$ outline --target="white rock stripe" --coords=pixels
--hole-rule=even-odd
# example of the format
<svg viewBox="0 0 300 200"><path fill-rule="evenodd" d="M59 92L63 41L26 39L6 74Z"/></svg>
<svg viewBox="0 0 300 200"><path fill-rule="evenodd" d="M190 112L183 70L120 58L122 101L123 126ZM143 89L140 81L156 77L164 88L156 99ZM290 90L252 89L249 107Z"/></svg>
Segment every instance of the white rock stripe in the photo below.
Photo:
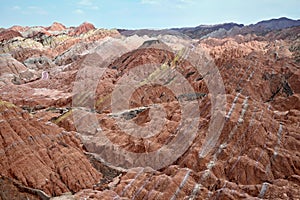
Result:
<svg viewBox="0 0 300 200"><path fill-rule="evenodd" d="M146 197L144 198L146 199L150 198L148 197L151 196L152 193L159 184L161 179L161 178L160 176L156 183L151 189L151 191L150 189Z"/></svg>
<svg viewBox="0 0 300 200"><path fill-rule="evenodd" d="M253 76L254 72L254 69L251 74L249 76L247 80L248 81L250 81Z"/></svg>
<svg viewBox="0 0 300 200"><path fill-rule="evenodd" d="M184 186L187 180L188 179L191 172L191 171L192 170L188 169L186 174L183 179L176 191L173 195L170 200L175 200L178 194Z"/></svg>
<svg viewBox="0 0 300 200"><path fill-rule="evenodd" d="M239 123L235 125L233 129L232 129L226 142L221 144L219 147L217 152L213 155L213 159L208 163L206 173L203 174L200 180L200 182L203 182L201 181L205 180L217 159L218 156L227 145L228 141L232 138L236 131L237 131L239 124L241 124L244 116L247 110L248 106L248 102L249 96L247 96L244 101L242 111L238 121L239 121ZM236 103L243 89L241 89L236 95L234 99L230 109L225 118L227 122L230 118L236 106ZM194 186L194 188L192 193L189 197L190 200L193 200L201 187L201 183L198 183ZM254 71L251 71L253 72L249 75L247 80L249 80L253 77ZM243 76L239 81L237 85L238 88L240 84L242 79L245 77ZM248 66L246 73L250 68L252 66ZM226 185L226 181L224 185L222 188L224 188ZM240 67L239 71L241 69ZM212 194L211 191L210 194ZM209 196L208 199L210 198Z"/></svg>
<svg viewBox="0 0 300 200"><path fill-rule="evenodd" d="M274 159L275 159L278 154L278 149L281 142L282 132L282 122L279 122L279 127L277 133L277 143L274 148L274 153L270 160L270 161ZM271 168L270 163L266 166L266 171L267 175L269 173ZM268 103L268 109L266 110L270 111L271 107L271 105L272 104ZM273 113L272 120L276 117L275 116Z"/></svg>
<svg viewBox="0 0 300 200"><path fill-rule="evenodd" d="M151 178L153 175L153 174L152 172L151 176L146 179L144 183L136 192L133 196L132 199L133 200L137 197L145 186L149 183Z"/></svg>
<svg viewBox="0 0 300 200"><path fill-rule="evenodd" d="M242 110L238 119L238 122L234 127L229 134L228 138L225 143L222 144L225 148L227 145L228 141L230 141L240 125L245 121L243 120L246 112L248 108L248 97L249 99L248 95L244 100L242 105ZM221 145L219 146L222 147ZM253 116L252 117L253 119Z"/></svg>
<svg viewBox="0 0 300 200"><path fill-rule="evenodd" d="M271 105L272 104L268 103L267 111L270 111Z"/></svg>
<svg viewBox="0 0 300 200"><path fill-rule="evenodd" d="M246 75L251 67L251 65L249 65L246 70L243 76L242 75L242 79L241 77L237 85L237 87L239 87L241 82L245 79L244 76L245 75ZM248 77L249 77L249 76L248 75Z"/></svg>
<svg viewBox="0 0 300 200"><path fill-rule="evenodd" d="M242 89L241 87L241 85L240 85L244 79L244 75L242 78L241 77L237 84L237 87L236 88L241 88L241 89L240 90L239 92L242 93L244 89L243 87ZM247 82L251 80L253 76L254 73L254 69L249 76L248 75ZM248 67L245 73L243 74L246 75L249 70L251 67L252 66L248 66Z"/></svg>
<svg viewBox="0 0 300 200"><path fill-rule="evenodd" d="M232 113L236 105L236 103L241 93L238 92L235 97L232 104L230 109L227 115L226 114L226 119L229 120Z"/></svg>
<svg viewBox="0 0 300 200"><path fill-rule="evenodd" d="M255 168L257 168L258 163L260 160L264 152L264 148L265 149L267 145L265 143L264 146L259 155L257 159L256 160L255 164ZM271 107L270 103L268 103L267 111L269 111ZM259 118L259 122L261 120L262 116L264 110L263 110ZM268 167L267 165L266 170Z"/></svg>
<svg viewBox="0 0 300 200"><path fill-rule="evenodd" d="M202 185L197 183L197 185L196 183L191 194L188 199L189 200L194 200L195 196L196 198L198 194L198 192L202 186Z"/></svg>
<svg viewBox="0 0 300 200"><path fill-rule="evenodd" d="M277 144L274 148L274 152L272 157L270 159L270 163L266 166L265 170L267 175L268 173L269 175L271 168L271 164L272 160L274 160L278 154L277 147L278 149Z"/></svg>
<svg viewBox="0 0 300 200"><path fill-rule="evenodd" d="M207 165L207 169L205 173L202 176L200 180L200 182L204 181L207 177L209 175L210 171L215 164L216 161L218 156L227 145L228 141L230 141L237 130L239 125L243 122L243 118L247 110L248 106L248 98L250 97L246 97L243 102L243 107L240 115L239 118L241 122L236 124L232 130L231 131L226 142L222 143L219 147L217 151L213 156L213 158ZM237 94L234 100L231 108L229 112L229 113L233 111L234 108L240 93L237 93ZM191 197L192 196L188 197L191 198ZM227 116L229 115L228 113ZM199 184L201 183L196 183ZM194 188L196 187L195 185ZM198 192L197 190L196 192Z"/></svg>
<svg viewBox="0 0 300 200"><path fill-rule="evenodd" d="M251 120L248 127L247 128L237 141L238 144L245 136L249 129L249 126L250 128L253 124L252 122L255 118L256 108L256 106L252 115ZM237 163L240 159L240 157L242 154L243 149L240 149L238 156L239 156L237 161L235 162L230 171L230 172L236 167ZM263 111L262 109L260 116L259 115L259 120L260 120L262 116ZM233 152L231 152L230 157L234 156L233 155ZM254 131L254 134L257 130L257 127Z"/></svg>
<svg viewBox="0 0 300 200"><path fill-rule="evenodd" d="M264 113L264 110L262 110L258 120L261 121L262 117Z"/></svg>
<svg viewBox="0 0 300 200"><path fill-rule="evenodd" d="M206 199L206 200L210 200L212 195L213 195L213 192L209 191L208 190L208 195Z"/></svg>
<svg viewBox="0 0 300 200"><path fill-rule="evenodd" d="M282 136L282 130L283 130L282 126L282 122L280 122L279 127L277 134L277 144L274 149L274 159L278 154L278 149L280 145Z"/></svg>
<svg viewBox="0 0 300 200"><path fill-rule="evenodd" d="M191 49L190 48L186 48L185 47L184 52L182 56L182 60L188 59L187 58L189 55L191 51Z"/></svg>
<svg viewBox="0 0 300 200"><path fill-rule="evenodd" d="M279 124L279 127L277 133L277 144L274 148L274 153L272 157L271 156L271 160L276 158L276 157L278 154L278 148L281 142L283 128L282 123L281 121ZM260 198L264 198L263 197L268 187L268 183L263 183L261 191L258 197ZM268 164L265 169L267 175L269 173L271 168L270 164ZM258 162L262 156L263 152L263 149L262 152L261 152L259 157L256 161L256 166L257 168ZM270 110L270 104L268 107L268 110ZM264 146L265 149L266 145L266 143ZM274 115L273 118L274 120Z"/></svg>
<svg viewBox="0 0 300 200"><path fill-rule="evenodd" d="M205 180L207 176L217 160L218 155L222 152L223 149L227 146L228 142L229 141L230 141L240 125L242 124L244 120L243 119L248 108L249 107L248 102L249 96L247 96L244 100L242 106L243 104L242 110L240 114L238 122L231 131L226 142L222 143L219 147L217 152L213 155L213 159L208 163L207 168L208 170L203 175L201 179L200 179L201 181ZM237 160L230 171L234 169L240 159L240 155ZM253 112L250 123L252 126L252 121L255 117L255 113L257 112ZM223 187L221 189L226 186L226 182ZM261 112L260 119L262 115L262 113ZM245 135L245 134L246 133L242 134ZM255 109L256 111L256 106ZM246 132L249 130L245 131Z"/></svg>
<svg viewBox="0 0 300 200"><path fill-rule="evenodd" d="M264 196L268 188L269 184L265 182L262 184L262 187L258 196L258 198L264 198Z"/></svg>
<svg viewBox="0 0 300 200"><path fill-rule="evenodd" d="M242 154L243 149L240 149L239 153L238 154L239 158L238 156L238 159L234 164L230 171L231 173L232 171L235 167L236 167L237 163L240 159L239 159ZM249 129L250 126L251 128L252 124L250 121L251 126L250 124L243 134L239 139L237 142L238 143L244 138ZM252 120L255 118L253 117L255 112L254 112L251 119ZM230 157L234 156L233 155L233 152L232 151ZM260 117L258 118L261 118L263 111L262 110ZM257 130L257 127L254 131L254 134ZM256 168L258 163L256 160ZM247 183L249 178L247 175ZM260 154L262 155L262 151Z"/></svg>
<svg viewBox="0 0 300 200"><path fill-rule="evenodd" d="M229 172L230 174L234 168L235 168L237 164L240 160L241 156L239 154L238 158L231 168Z"/></svg>
<svg viewBox="0 0 300 200"><path fill-rule="evenodd" d="M256 169L259 161L260 161L261 158L264 152L264 151L263 149L260 153L260 154L256 161L255 168ZM266 148L266 144L265 144L263 148Z"/></svg>
<svg viewBox="0 0 300 200"><path fill-rule="evenodd" d="M193 43L189 46L192 47L191 50L192 51L194 51L195 47L195 45Z"/></svg>
<svg viewBox="0 0 300 200"><path fill-rule="evenodd" d="M242 123L242 120L248 107L248 100L249 96L247 96L243 103L243 109L240 116L238 121L240 122L238 125L237 123L233 129L232 129L226 142L220 145L218 151L214 154L213 159L208 163L207 168L208 168L207 172L203 174L202 179L201 177L200 182L204 180L206 178L217 159L218 156L227 145L227 143L233 136L237 130L239 124ZM227 121L229 120L232 113L236 105L236 103L243 89L241 91L237 93L234 99L231 107L227 115L226 116ZM195 186L192 195L188 198L190 199L194 199L194 195L193 194L195 193L197 194L200 188L200 187L197 186L202 184L197 183ZM251 71L253 72L249 75L248 79L249 81L252 77L254 73L254 71ZM250 70L250 66L249 66L246 71ZM222 188L224 188L226 185L226 181L224 185ZM239 82L238 85L240 84L242 77Z"/></svg>
<svg viewBox="0 0 300 200"><path fill-rule="evenodd" d="M248 132L250 127L252 127L254 119L255 119L257 107L254 107L254 109L251 116L249 124L245 131L241 135L238 139L236 143L239 144L242 139L244 139L244 136L245 138L247 132ZM243 122L243 118L241 118L239 123L238 126ZM257 128L253 131L256 132ZM236 146L232 147L235 148L236 148ZM232 153L231 156L233 155ZM242 152L242 149L241 150Z"/></svg>
<svg viewBox="0 0 300 200"><path fill-rule="evenodd" d="M115 194L117 195L113 198L113 200L117 200L122 199L118 196L120 195Z"/></svg>
<svg viewBox="0 0 300 200"><path fill-rule="evenodd" d="M258 164L258 163L260 160L264 152L265 147L266 149L266 144L264 144L263 148L260 153L259 157L256 159L255 170L257 168ZM264 111L263 109L261 113L261 114L258 120L261 121ZM267 110L270 110L270 105L269 103Z"/></svg>
<svg viewBox="0 0 300 200"><path fill-rule="evenodd" d="M129 185L128 183L122 191L120 195L121 196L123 196L125 193L134 182L144 171L144 168L143 168L138 172L140 173L137 173L135 177L134 176L134 180L133 178L129 183Z"/></svg>
<svg viewBox="0 0 300 200"><path fill-rule="evenodd" d="M243 119L248 107L248 102L249 96L247 96L244 100L242 105L242 109L239 119L238 118L238 123L242 123L243 121Z"/></svg>

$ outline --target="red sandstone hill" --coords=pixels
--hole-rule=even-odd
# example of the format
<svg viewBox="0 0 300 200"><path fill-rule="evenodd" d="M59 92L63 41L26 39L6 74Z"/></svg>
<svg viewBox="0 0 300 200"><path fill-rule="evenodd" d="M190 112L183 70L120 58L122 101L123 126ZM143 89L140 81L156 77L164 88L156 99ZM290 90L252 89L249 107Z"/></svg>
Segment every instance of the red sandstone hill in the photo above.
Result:
<svg viewBox="0 0 300 200"><path fill-rule="evenodd" d="M12 30L3 30L5 31L1 31L0 34L0 41L2 42L6 40L9 40L15 37L22 37L22 36L19 32Z"/></svg>
<svg viewBox="0 0 300 200"><path fill-rule="evenodd" d="M66 30L66 28L63 24L56 22L54 22L51 26L46 29L49 31L61 31Z"/></svg>
<svg viewBox="0 0 300 200"><path fill-rule="evenodd" d="M47 194L51 196L55 195L59 195L66 192L76 192L85 188L90 188L99 181L101 174L95 170L84 155L80 140L71 132L67 132L50 122L44 121L31 116L25 111L5 101L0 101L1 122L1 126L0 130L1 136L0 146L1 150L1 176L8 177L17 180L22 184L28 187L42 190Z"/></svg>
<svg viewBox="0 0 300 200"><path fill-rule="evenodd" d="M91 30L94 30L95 28L93 24L86 22L85 22L79 26L73 29L75 30L71 31L70 35L74 35L77 36L81 34L85 33Z"/></svg>

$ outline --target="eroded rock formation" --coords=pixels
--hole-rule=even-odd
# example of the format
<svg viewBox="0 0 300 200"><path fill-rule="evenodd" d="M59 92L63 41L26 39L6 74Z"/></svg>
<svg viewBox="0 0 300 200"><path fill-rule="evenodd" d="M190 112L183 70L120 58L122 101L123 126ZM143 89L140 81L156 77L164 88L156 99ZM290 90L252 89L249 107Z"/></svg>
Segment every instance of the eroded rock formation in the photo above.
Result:
<svg viewBox="0 0 300 200"><path fill-rule="evenodd" d="M253 27L226 27L226 31L214 30L199 33L202 38L191 39L179 33L169 35L159 31L154 36L143 29L144 36L122 36L115 30L98 29L86 22L78 27L69 28L55 22L49 27L15 27L1 31L0 82L1 99L0 104L0 158L1 172L0 183L2 199L13 199L13 192L18 198L89 199L183 199L300 199L300 139L300 104L299 30L299 26L285 28L277 31L276 20L261 23L271 29L265 34L257 34L262 31ZM216 107L217 102L224 102L221 107Z"/></svg>

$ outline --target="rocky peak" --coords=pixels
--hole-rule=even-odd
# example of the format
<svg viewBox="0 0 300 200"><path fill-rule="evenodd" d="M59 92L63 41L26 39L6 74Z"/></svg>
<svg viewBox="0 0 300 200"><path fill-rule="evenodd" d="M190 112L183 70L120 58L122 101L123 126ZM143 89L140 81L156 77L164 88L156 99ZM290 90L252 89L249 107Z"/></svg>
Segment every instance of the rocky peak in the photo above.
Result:
<svg viewBox="0 0 300 200"><path fill-rule="evenodd" d="M49 31L62 31L66 29L66 28L63 24L56 22L54 22L51 26L46 29Z"/></svg>
<svg viewBox="0 0 300 200"><path fill-rule="evenodd" d="M94 30L95 28L96 27L92 24L87 22L82 23L80 26L79 26L74 29L70 34L70 35L77 36L81 34L85 33L91 30Z"/></svg>

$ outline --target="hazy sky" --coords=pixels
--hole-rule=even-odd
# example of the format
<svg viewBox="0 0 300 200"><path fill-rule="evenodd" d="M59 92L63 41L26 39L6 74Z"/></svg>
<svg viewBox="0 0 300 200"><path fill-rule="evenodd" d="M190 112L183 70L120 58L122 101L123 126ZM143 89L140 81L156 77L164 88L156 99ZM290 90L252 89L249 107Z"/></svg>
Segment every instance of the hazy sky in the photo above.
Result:
<svg viewBox="0 0 300 200"><path fill-rule="evenodd" d="M215 24L227 22L234 22L246 24L256 23L261 20L274 18L278 18L284 16L295 19L300 19L300 0L0 0L0 27L10 27L13 25L40 25L49 26L55 21L60 22L68 26L78 25L85 21L93 23L96 27L111 28L164 28L173 27L196 26L202 24Z"/></svg>

